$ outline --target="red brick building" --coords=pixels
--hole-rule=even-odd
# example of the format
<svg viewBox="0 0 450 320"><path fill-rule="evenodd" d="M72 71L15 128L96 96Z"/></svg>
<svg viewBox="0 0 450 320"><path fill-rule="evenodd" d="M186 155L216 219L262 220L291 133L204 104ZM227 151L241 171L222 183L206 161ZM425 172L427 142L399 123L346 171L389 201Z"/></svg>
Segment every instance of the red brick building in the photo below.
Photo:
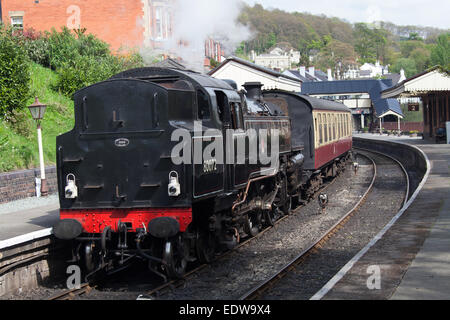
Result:
<svg viewBox="0 0 450 320"><path fill-rule="evenodd" d="M49 31L53 28L60 30L64 25L70 29L87 28L87 33L91 33L110 44L113 51L120 48L127 49L138 47L160 47L160 43L169 38L172 32L172 22L173 16L171 8L174 0L107 0L0 0L0 15L3 23L12 25L16 28L32 28L39 31Z"/></svg>

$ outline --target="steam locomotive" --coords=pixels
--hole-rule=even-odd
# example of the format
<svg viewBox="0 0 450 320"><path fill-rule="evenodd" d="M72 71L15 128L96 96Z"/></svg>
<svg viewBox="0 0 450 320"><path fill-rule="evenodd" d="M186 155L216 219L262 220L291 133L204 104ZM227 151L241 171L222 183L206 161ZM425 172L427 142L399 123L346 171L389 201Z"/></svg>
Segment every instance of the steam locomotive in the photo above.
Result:
<svg viewBox="0 0 450 320"><path fill-rule="evenodd" d="M73 242L73 259L84 266L87 278L101 271L111 273L126 267L136 258L147 261L150 270L166 279L182 277L188 264L195 261L209 263L217 252L233 248L243 238L254 235L302 202L307 200L318 190L323 179L334 176L344 169L352 146L350 111L342 104L279 90L261 91L261 83L249 82L244 85L245 90L237 91L236 83L229 80L220 80L194 72L160 68L138 68L120 73L107 80L82 89L75 94L75 126L73 130L57 137L57 170L60 206L60 221L52 228L57 238Z"/></svg>

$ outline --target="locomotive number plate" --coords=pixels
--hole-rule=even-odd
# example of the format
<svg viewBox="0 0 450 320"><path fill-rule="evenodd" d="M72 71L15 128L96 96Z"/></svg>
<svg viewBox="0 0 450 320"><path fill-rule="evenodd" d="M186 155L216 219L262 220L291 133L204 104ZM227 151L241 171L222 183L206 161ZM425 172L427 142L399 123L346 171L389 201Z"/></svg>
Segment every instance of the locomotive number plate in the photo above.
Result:
<svg viewBox="0 0 450 320"><path fill-rule="evenodd" d="M125 147L129 145L129 140L125 138L118 138L120 139L116 139L115 142L114 142L117 147Z"/></svg>

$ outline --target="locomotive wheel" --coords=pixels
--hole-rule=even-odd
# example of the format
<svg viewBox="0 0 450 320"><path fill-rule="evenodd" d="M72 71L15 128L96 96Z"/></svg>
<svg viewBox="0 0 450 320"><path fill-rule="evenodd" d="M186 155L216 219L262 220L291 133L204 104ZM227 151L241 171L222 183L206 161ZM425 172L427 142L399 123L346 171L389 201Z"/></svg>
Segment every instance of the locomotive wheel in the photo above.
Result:
<svg viewBox="0 0 450 320"><path fill-rule="evenodd" d="M94 255L94 243L92 242L87 242L82 246L83 248L83 262L85 269L87 273L91 273L95 268Z"/></svg>
<svg viewBox="0 0 450 320"><path fill-rule="evenodd" d="M271 210L266 210L265 213L265 221L267 226L274 226L275 222L282 216L282 213L279 208L276 207Z"/></svg>
<svg viewBox="0 0 450 320"><path fill-rule="evenodd" d="M183 277L186 271L187 261L186 257L188 256L188 249L183 240L181 235L174 238L176 239L166 241L164 247L163 256L163 260L167 263L164 268L167 274L171 278L177 278L179 279Z"/></svg>
<svg viewBox="0 0 450 320"><path fill-rule="evenodd" d="M209 263L213 261L215 254L215 243L214 234L210 232L202 232L198 231L197 233L196 246L197 257L201 263Z"/></svg>

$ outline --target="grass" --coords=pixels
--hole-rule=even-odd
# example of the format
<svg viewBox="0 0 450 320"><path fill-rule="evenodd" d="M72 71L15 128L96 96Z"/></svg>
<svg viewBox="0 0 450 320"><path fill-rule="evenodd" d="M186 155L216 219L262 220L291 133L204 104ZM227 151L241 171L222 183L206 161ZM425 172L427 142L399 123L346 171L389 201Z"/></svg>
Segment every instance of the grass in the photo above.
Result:
<svg viewBox="0 0 450 320"><path fill-rule="evenodd" d="M73 104L72 100L52 89L57 79L57 74L53 71L43 67L35 63L30 63L31 81L31 85L33 97L38 96L40 102L47 105L47 109L42 124L41 122L43 138L44 160L46 165L50 165L55 164L56 158L56 137L59 135L72 129L74 125ZM0 172L39 167L39 160L37 140L36 124L32 119L28 109L25 105L24 108L16 114L17 121L8 122L0 120ZM34 98L30 98L26 105L34 103Z"/></svg>

